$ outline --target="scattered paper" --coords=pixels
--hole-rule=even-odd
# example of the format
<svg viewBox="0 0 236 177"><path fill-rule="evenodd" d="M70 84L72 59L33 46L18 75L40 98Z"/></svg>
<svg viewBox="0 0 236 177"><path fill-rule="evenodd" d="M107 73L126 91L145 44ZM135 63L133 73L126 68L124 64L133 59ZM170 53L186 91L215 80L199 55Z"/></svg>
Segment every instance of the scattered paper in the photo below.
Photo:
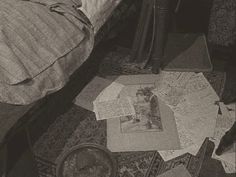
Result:
<svg viewBox="0 0 236 177"><path fill-rule="evenodd" d="M207 80L202 73L198 73L198 74L191 72L163 72L160 74L160 78L158 83L156 92L155 92L165 103L171 107L174 107L178 105L184 99L183 97L187 95L194 97L195 102L199 102L200 101L203 103L202 97L206 102L208 98L208 103L214 101L219 101L219 97L218 96Z"/></svg>
<svg viewBox="0 0 236 177"><path fill-rule="evenodd" d="M162 150L180 149L180 146L173 113L170 108L160 101L159 104L160 112L162 120L163 130L161 131L149 131L145 130L137 132L136 131L131 133L122 131L122 124L121 119L107 119L107 147L113 152L139 151Z"/></svg>
<svg viewBox="0 0 236 177"><path fill-rule="evenodd" d="M219 144L221 139L229 129L233 126L235 119L235 104L227 105L221 102L219 102L221 114L218 115L215 129L214 134L214 138L213 136L212 140L215 144L215 148L213 154L212 153L212 158L216 159L221 161L226 171L230 171L230 167L232 166L236 167L235 165L236 163L236 143L235 143L225 152L222 155L218 156L215 153L216 150Z"/></svg>
<svg viewBox="0 0 236 177"><path fill-rule="evenodd" d="M203 144L194 144L192 145L187 147L179 150L175 150L161 151L157 151L159 152L161 156L164 161L168 161L175 158L187 153L189 153L195 156L196 156L199 150L202 145Z"/></svg>
<svg viewBox="0 0 236 177"><path fill-rule="evenodd" d="M88 110L93 111L94 111L93 102L97 101L99 102L113 100L117 99L119 94L124 86L125 85L108 80L104 79L100 77L96 76L81 92L76 98L75 103L76 104Z"/></svg>
<svg viewBox="0 0 236 177"><path fill-rule="evenodd" d="M214 133L214 129L216 125L216 119L218 112L218 106L214 105L208 105L210 106L204 105L208 107L202 107L201 105L197 105L192 107L192 108L188 108L192 110L192 113L190 112L185 115L175 113L175 115L177 126L178 131L180 134L181 148L185 148L192 144L199 144L203 142L206 137L213 137Z"/></svg>
<svg viewBox="0 0 236 177"><path fill-rule="evenodd" d="M128 98L124 98L120 99L105 101L95 101L94 104L94 111L96 115L96 119L99 120L109 119L114 118L118 118L124 116L126 116L135 115L135 111L130 99Z"/></svg>
<svg viewBox="0 0 236 177"><path fill-rule="evenodd" d="M226 173L230 174L235 173L236 173L236 165L234 164L229 163L224 161L221 161L223 167Z"/></svg>
<svg viewBox="0 0 236 177"><path fill-rule="evenodd" d="M160 73L160 79L159 79L156 92L155 92L158 96L160 98L168 105L171 107L176 106L181 100L184 94L184 92L186 85L189 80L194 74L195 73L189 72L166 72L164 71Z"/></svg>
<svg viewBox="0 0 236 177"><path fill-rule="evenodd" d="M158 177L191 177L190 173L188 171L185 166L181 165L179 165L175 167L170 170L167 171L162 174L157 176Z"/></svg>
<svg viewBox="0 0 236 177"><path fill-rule="evenodd" d="M159 75L131 75L127 76L120 76L114 81L126 86L122 90L119 97L122 98L130 98L135 109L135 116L124 116L117 119L107 119L107 145L110 150L114 152L133 151L157 150L172 149L178 149L180 148L178 135L175 121L173 113L171 109L153 93L158 83Z"/></svg>
<svg viewBox="0 0 236 177"><path fill-rule="evenodd" d="M169 160L185 153L189 153L196 155L203 142L206 137L213 137L215 130L218 111L218 107L215 103L219 101L219 97L209 83L202 73L184 72L167 72L163 71L158 75L146 75L120 76L111 81L102 78L96 77L90 82L76 99L76 104L86 108L86 109L94 111L98 120L117 118L113 120L108 120L108 130L111 130L113 140L107 140L111 141L110 146L114 147L113 145L118 143L120 145L120 151L128 150L135 150L159 149L152 147L137 147L137 144L131 147L132 142L130 136L136 138L148 133L154 134L157 133L161 134L166 131L163 119L160 115L160 110L157 109L152 113L150 105L150 100L154 103L157 98L163 103L167 105L173 110L175 118L176 124L173 121L173 126L176 126L180 143L180 149L169 150L160 152L164 160ZM113 137L116 127L118 132L115 133L118 137ZM126 149L123 145L128 143ZM126 140L123 144L121 139ZM227 112L228 108L223 111ZM119 151L115 147L115 151Z"/></svg>
<svg viewBox="0 0 236 177"><path fill-rule="evenodd" d="M218 112L218 107L215 103L220 100L216 93L202 73L194 74L196 73L186 73L172 72L162 77L166 81L159 80L163 85L159 86L155 93L168 105L171 107L174 112L176 122L180 140L181 148L180 150L174 150L163 152L165 151L160 152L162 158L166 161L188 152L195 156L198 151L206 137L213 137L216 124L216 119Z"/></svg>

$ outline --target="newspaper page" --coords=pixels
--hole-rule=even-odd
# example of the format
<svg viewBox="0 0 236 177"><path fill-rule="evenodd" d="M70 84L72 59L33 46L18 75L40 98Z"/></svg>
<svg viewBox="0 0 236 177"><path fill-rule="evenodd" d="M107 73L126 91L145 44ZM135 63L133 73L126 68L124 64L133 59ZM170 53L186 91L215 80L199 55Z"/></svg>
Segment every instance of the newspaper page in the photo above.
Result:
<svg viewBox="0 0 236 177"><path fill-rule="evenodd" d="M96 76L81 92L76 98L75 100L75 104L84 108L91 111L94 111L93 102L96 101L104 101L113 100L117 99L119 94L123 88L125 86L121 84L113 81L107 80L103 78Z"/></svg>
<svg viewBox="0 0 236 177"><path fill-rule="evenodd" d="M96 117L97 120L101 120L114 118L118 118L123 116L134 115L135 115L135 110L129 98L121 98L123 99L118 99L106 101L96 101L92 104L94 104L94 109Z"/></svg>

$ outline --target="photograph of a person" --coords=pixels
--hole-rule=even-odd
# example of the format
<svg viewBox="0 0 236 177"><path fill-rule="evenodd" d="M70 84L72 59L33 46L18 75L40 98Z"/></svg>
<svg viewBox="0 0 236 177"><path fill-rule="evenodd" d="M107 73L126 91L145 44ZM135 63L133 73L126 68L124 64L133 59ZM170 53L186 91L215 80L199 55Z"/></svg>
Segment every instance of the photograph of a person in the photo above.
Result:
<svg viewBox="0 0 236 177"><path fill-rule="evenodd" d="M139 85L128 85L124 90L126 96L130 97L131 100L135 110L135 115L120 117L121 131L123 133L141 132L148 131L163 131L160 112L158 103L158 99L156 95L154 95L152 91L155 87L154 88L154 84L147 84Z"/></svg>

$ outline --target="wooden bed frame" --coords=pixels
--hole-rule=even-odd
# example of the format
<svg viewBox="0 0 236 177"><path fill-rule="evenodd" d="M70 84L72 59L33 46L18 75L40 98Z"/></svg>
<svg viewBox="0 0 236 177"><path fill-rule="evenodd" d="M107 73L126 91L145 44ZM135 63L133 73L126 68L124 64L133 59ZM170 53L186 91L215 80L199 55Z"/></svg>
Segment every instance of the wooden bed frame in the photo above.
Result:
<svg viewBox="0 0 236 177"><path fill-rule="evenodd" d="M14 125L10 127L8 132L4 139L0 144L0 177L4 177L11 176L11 171L14 171L14 167L17 161L21 158L23 153L26 159L32 166L28 169L33 171L27 173L33 174L36 177L38 176L37 171L36 164L34 160L34 154L33 156L32 146L37 139L48 127L57 117L68 110L73 103L73 101L76 96L84 87L97 73L99 64L105 53L109 49L110 45L106 45L106 43L104 40L109 31L111 31L115 26L121 19L117 19L112 15L108 20L98 32L95 38L96 44L89 58L77 70L71 77L69 81L64 88L55 93L51 94L47 96L41 100L33 104L26 106L26 110L23 116L18 117ZM126 0L121 2L115 10L116 11L124 11L124 14L128 14L128 9L132 6L133 0ZM124 9L124 2L126 3L126 9ZM21 177L20 174L17 174L18 177ZM123 15L122 18L126 18ZM22 106L19 106L19 110ZM112 21L112 25L110 24Z"/></svg>

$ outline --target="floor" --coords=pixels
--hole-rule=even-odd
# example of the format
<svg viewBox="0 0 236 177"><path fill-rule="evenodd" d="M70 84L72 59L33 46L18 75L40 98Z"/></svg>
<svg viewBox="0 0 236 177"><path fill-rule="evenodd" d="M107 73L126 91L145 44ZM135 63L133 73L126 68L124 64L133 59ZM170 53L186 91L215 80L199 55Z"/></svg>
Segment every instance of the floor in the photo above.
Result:
<svg viewBox="0 0 236 177"><path fill-rule="evenodd" d="M119 26L119 29L109 35L108 38L107 43L111 45L119 45L130 48L132 46L132 42L137 21L137 16L135 15L127 20L124 25ZM212 56L212 61L214 66L214 70L221 71L227 71L229 80L231 80L228 85L229 88L236 88L236 70L234 65L227 65L231 62L230 60L230 56L227 56L227 51L224 55L219 53L218 55L216 51ZM196 13L196 8L193 13L196 23L191 23L190 28L185 25L190 20L186 18L181 21L181 16L184 17L186 13L190 13L189 10L178 16L178 20L182 22L179 25L180 31L190 31L194 29L194 32L206 32L207 26L206 28L208 12L209 5L204 5L205 10L199 17ZM32 158L28 150L26 150L19 161L9 175L11 177L20 177L18 176L27 177L33 177L37 175L32 170L36 167L31 164L27 164L27 159ZM236 175L225 175L222 168L220 163L212 159L207 158L203 165L200 175L200 177L233 177ZM202 20L200 20L204 15L206 16L205 20L201 23L198 22ZM232 93L235 97L235 91L232 91ZM212 2L208 0L209 4ZM200 5L199 8L203 8ZM196 19L200 19L198 20L196 22Z"/></svg>

